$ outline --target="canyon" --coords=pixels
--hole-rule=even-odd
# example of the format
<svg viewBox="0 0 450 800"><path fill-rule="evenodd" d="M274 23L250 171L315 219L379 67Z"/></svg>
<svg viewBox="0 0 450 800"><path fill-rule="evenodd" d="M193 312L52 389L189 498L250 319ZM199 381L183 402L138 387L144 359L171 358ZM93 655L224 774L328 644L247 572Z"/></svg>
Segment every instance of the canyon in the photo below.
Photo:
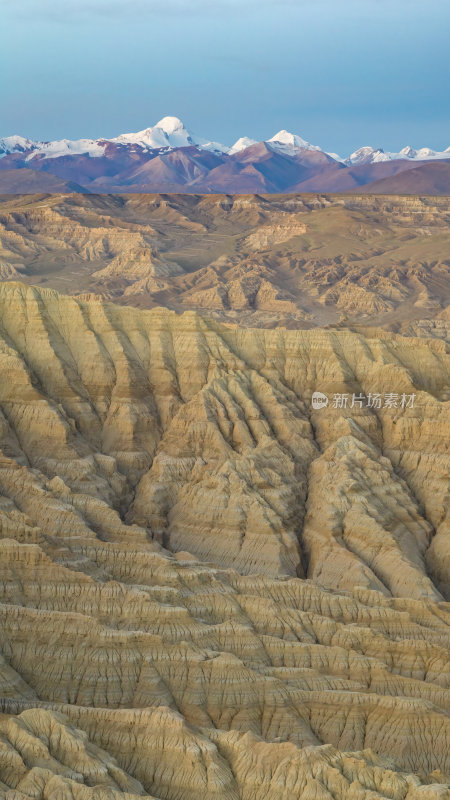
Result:
<svg viewBox="0 0 450 800"><path fill-rule="evenodd" d="M224 198L47 196L1 200L0 369L0 796L3 800L115 800L140 797L157 800L436 800L450 797L450 573L449 518L450 373L448 297L448 200L363 198L343 203L335 198ZM313 407L317 391L327 398L325 406Z"/></svg>

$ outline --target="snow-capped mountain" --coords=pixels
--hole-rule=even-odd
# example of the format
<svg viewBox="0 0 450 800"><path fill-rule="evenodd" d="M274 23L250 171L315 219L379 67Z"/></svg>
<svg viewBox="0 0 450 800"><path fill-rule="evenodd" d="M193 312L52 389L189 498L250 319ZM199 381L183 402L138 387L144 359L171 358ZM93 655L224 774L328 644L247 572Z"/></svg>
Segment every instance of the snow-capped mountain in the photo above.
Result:
<svg viewBox="0 0 450 800"><path fill-rule="evenodd" d="M17 135L0 138L0 158L11 154L26 153L26 160L32 160L38 155L44 158L55 158L72 155L87 155L91 157L103 156L108 143L139 148L145 151L159 150L164 151L193 146L199 149L221 154L233 155L257 143L257 140L245 136L238 139L231 147L199 137L190 132L178 117L166 116L154 125L134 133L125 133L113 138L83 139L73 140L65 139L45 142L33 140ZM337 161L353 166L406 159L418 161L450 158L450 147L440 152L424 147L417 150L407 146L397 153L370 146L365 146L357 150L346 159L342 159L334 153L326 153ZM325 152L320 146L312 144L297 134L283 129L264 141L272 150L286 156L293 156L301 150Z"/></svg>
<svg viewBox="0 0 450 800"><path fill-rule="evenodd" d="M296 154L299 150L307 150L320 152L324 152L319 146L313 145L298 135L289 132L283 129L264 142L274 151L285 155L292 156ZM238 139L228 151L228 155L232 155L258 143L257 140L245 136ZM337 161L341 161L340 157L333 153L326 153Z"/></svg>
<svg viewBox="0 0 450 800"><path fill-rule="evenodd" d="M31 150L37 145L33 140L17 135L13 135L4 138L0 138L0 157L14 153L23 153Z"/></svg>
<svg viewBox="0 0 450 800"><path fill-rule="evenodd" d="M221 153L227 153L229 148L217 142L210 141L196 136L187 129L179 118L171 116L166 116L155 125L135 133L125 133L111 139L104 138L71 140L65 139L46 142L34 141L17 135L0 139L0 157L14 153L20 153L27 152L27 161L39 155L45 158L55 158L70 155L88 155L92 157L98 157L104 155L108 142L126 146L133 145L145 150L170 150L183 147L194 146L204 150Z"/></svg>
<svg viewBox="0 0 450 800"><path fill-rule="evenodd" d="M65 156L85 154L95 158L104 155L105 146L100 141L88 139L71 140L65 139L50 142L36 143L33 149L26 159L28 161L39 155L48 159L54 159Z"/></svg>
<svg viewBox="0 0 450 800"><path fill-rule="evenodd" d="M238 139L230 149L229 148L228 154L231 155L240 152L253 145L259 143L255 140L245 136Z"/></svg>
<svg viewBox="0 0 450 800"><path fill-rule="evenodd" d="M36 141L16 135L0 139L0 158L14 154L25 154L25 160L28 161L39 155L45 158L57 158L69 155L77 155L86 154L93 157L103 155L104 151L104 144L99 140L86 139L74 140L65 139L46 142Z"/></svg>
<svg viewBox="0 0 450 800"><path fill-rule="evenodd" d="M381 148L374 148L370 146L365 146L354 152L345 162L347 165L358 165L369 164L408 159L416 161L420 161L440 159L450 159L450 147L445 150L440 152L427 148L414 149L410 146L406 146L398 152L386 152Z"/></svg>
<svg viewBox="0 0 450 800"><path fill-rule="evenodd" d="M195 146L199 148L216 152L228 152L229 148L219 143L210 141L197 137L188 130L179 118L171 116L166 116L153 126L136 133L123 134L110 140L119 144L134 144L146 149L166 148L170 149L182 147Z"/></svg>
<svg viewBox="0 0 450 800"><path fill-rule="evenodd" d="M294 155L300 149L315 151L321 151L320 147L309 143L297 134L293 134L283 129L265 142L276 151L286 155Z"/></svg>

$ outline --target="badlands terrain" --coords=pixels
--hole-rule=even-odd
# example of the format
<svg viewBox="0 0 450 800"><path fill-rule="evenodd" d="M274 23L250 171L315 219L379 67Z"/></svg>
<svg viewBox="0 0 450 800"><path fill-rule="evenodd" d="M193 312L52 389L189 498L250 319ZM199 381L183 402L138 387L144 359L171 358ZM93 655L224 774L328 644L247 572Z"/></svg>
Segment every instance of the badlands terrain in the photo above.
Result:
<svg viewBox="0 0 450 800"><path fill-rule="evenodd" d="M331 198L285 200L268 213L266 199L134 198L43 197L2 203L3 282L0 286L0 794L2 800L340 800L443 800L450 795L450 570L449 515L450 364L445 296L448 261L448 201L361 201L349 206ZM406 335L379 328L353 329L330 321L355 313L371 319L398 310ZM267 329L278 313L298 329ZM328 406L313 409L313 391L328 396ZM138 309L131 304L160 305L165 296L173 308Z"/></svg>
<svg viewBox="0 0 450 800"><path fill-rule="evenodd" d="M55 289L65 294L100 297L116 303L145 308L161 306L180 312L190 309L225 322L248 326L303 328L343 325L349 327L374 326L408 334L417 330L440 336L449 323L450 279L450 201L448 197L403 197L331 195L103 195L54 195L0 196L0 278Z"/></svg>

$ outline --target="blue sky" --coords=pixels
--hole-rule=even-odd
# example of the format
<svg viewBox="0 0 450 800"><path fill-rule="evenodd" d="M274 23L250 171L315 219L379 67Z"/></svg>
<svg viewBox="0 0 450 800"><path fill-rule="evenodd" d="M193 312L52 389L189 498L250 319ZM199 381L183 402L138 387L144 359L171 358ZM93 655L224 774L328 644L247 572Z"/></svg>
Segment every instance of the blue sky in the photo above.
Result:
<svg viewBox="0 0 450 800"><path fill-rule="evenodd" d="M442 149L450 145L450 3L446 0L283 0L85 0L0 0L0 22L3 32L0 65L3 77L0 87L0 136L16 133L40 139L110 136L147 127L165 115L177 115L197 134L229 144L242 135L264 140L283 127L343 156L365 143L396 150L407 144Z"/></svg>

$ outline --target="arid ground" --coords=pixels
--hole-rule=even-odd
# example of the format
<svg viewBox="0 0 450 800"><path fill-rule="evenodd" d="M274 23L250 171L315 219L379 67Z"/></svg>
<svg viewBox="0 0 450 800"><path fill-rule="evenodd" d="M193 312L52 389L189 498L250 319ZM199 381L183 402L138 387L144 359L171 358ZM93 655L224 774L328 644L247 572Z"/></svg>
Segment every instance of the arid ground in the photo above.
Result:
<svg viewBox="0 0 450 800"><path fill-rule="evenodd" d="M0 200L0 277L4 280L19 280L73 295L93 293L113 302L147 308L162 306L179 311L191 309L214 318L247 326L305 328L335 324L370 325L406 332L420 320L433 320L436 327L447 320L450 300L450 200L446 197L402 197L327 195L260 196L192 195L135 195L71 195L3 196Z"/></svg>
<svg viewBox="0 0 450 800"><path fill-rule="evenodd" d="M318 800L448 800L450 793L450 312L450 201L448 197L149 195L76 195L2 196L0 214L0 800Z"/></svg>

